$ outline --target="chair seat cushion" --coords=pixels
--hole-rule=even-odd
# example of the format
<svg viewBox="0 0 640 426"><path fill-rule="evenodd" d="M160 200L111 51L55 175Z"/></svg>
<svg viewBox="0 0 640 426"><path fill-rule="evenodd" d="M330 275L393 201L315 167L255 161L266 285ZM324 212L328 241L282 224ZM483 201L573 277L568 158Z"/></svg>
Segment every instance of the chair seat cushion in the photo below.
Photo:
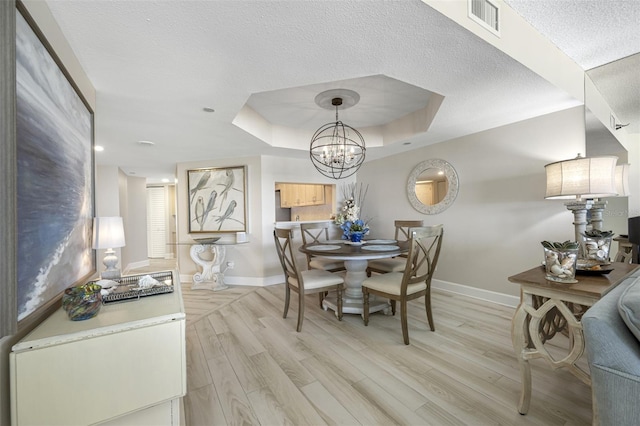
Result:
<svg viewBox="0 0 640 426"><path fill-rule="evenodd" d="M388 272L403 272L406 267L406 258L400 257L394 258L389 258L373 260L369 261L368 267L373 269Z"/></svg>
<svg viewBox="0 0 640 426"><path fill-rule="evenodd" d="M401 294L401 286L403 275L401 272L391 272L386 274L376 275L366 279L361 286L371 289L398 296ZM407 287L407 294L410 295L426 289L426 282L419 282L421 283L409 284Z"/></svg>
<svg viewBox="0 0 640 426"><path fill-rule="evenodd" d="M309 290L314 289L337 285L344 283L343 278L339 275L326 271L315 269L301 272L303 281L304 281L305 290ZM298 280L294 278L289 278L288 282L293 286L298 287Z"/></svg>
<svg viewBox="0 0 640 426"><path fill-rule="evenodd" d="M344 261L328 259L318 258L316 257L311 260L309 264L310 268L322 270L333 270L337 269L344 268Z"/></svg>
<svg viewBox="0 0 640 426"><path fill-rule="evenodd" d="M624 322L637 339L640 340L640 279L636 279L636 281L630 284L619 297L618 304L618 311Z"/></svg>

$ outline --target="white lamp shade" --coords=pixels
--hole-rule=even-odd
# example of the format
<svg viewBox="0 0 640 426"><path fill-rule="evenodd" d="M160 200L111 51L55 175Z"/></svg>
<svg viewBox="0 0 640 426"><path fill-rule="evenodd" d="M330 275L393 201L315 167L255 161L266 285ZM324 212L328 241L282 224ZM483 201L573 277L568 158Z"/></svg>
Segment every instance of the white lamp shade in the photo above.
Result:
<svg viewBox="0 0 640 426"><path fill-rule="evenodd" d="M93 249L105 249L116 248L125 246L125 237L122 217L95 217L93 223Z"/></svg>
<svg viewBox="0 0 640 426"><path fill-rule="evenodd" d="M599 157L583 157L547 164L545 168L546 172L546 194L545 198L552 199L595 198L613 196L617 194L615 183L615 169L617 160L617 156L601 156Z"/></svg>
<svg viewBox="0 0 640 426"><path fill-rule="evenodd" d="M615 179L616 191L619 196L629 196L629 164L620 164L616 166L615 173Z"/></svg>

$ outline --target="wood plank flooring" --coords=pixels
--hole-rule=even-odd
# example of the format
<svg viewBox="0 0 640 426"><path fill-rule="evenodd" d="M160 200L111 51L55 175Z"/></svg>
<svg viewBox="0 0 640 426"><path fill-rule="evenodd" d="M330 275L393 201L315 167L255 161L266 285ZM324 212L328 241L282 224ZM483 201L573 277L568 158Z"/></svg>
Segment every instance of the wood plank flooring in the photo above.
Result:
<svg viewBox="0 0 640 426"><path fill-rule="evenodd" d="M359 315L345 315L340 323L332 311L322 311L314 294L306 298L305 317L302 332L296 333L297 300L292 300L288 317L283 320L284 286L278 285L264 288L234 287L221 291L191 290L191 283L182 283L187 317L187 356L188 392L184 400L184 418L187 426L251 424L256 425L391 425L591 425L591 389L565 370L553 370L542 360L531 360L533 387L530 413L521 417L516 408L520 392L520 375L510 339L511 308L463 296L434 291L432 297L436 332L429 331L422 300L409 303L409 346L403 345L399 316L372 315L367 328ZM566 338L559 336L552 341L558 352L567 345Z"/></svg>

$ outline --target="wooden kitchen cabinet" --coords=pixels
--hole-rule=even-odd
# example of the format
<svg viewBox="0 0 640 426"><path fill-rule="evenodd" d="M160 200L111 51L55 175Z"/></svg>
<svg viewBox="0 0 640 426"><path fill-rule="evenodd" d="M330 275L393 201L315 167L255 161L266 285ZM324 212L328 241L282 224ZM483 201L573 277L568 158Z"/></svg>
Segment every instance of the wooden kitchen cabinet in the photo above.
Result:
<svg viewBox="0 0 640 426"><path fill-rule="evenodd" d="M103 305L97 316L86 321L70 321L61 307L14 346L10 355L10 369L12 425L41 425L136 424L179 425L179 401L186 393L186 358L185 313L177 271L173 271L174 292L151 296L129 301Z"/></svg>
<svg viewBox="0 0 640 426"><path fill-rule="evenodd" d="M280 207L287 208L291 207L312 206L325 204L324 189L324 185L318 184L311 184L283 183L277 185L280 190L281 203Z"/></svg>
<svg viewBox="0 0 640 426"><path fill-rule="evenodd" d="M311 203L313 203L309 205L318 205L325 204L324 189L324 185L305 185L306 200Z"/></svg>

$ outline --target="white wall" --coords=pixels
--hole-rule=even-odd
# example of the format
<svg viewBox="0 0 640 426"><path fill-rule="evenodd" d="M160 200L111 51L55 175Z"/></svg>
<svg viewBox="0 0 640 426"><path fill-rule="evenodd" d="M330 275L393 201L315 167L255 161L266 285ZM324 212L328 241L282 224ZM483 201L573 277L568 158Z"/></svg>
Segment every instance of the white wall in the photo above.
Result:
<svg viewBox="0 0 640 426"><path fill-rule="evenodd" d="M128 176L121 171L120 172L126 186L122 189L121 197L124 201L124 205L121 203L121 214L124 222L125 232L126 246L122 248L122 257L121 259L123 270L133 267L139 267L148 264L147 231L146 190L146 178Z"/></svg>
<svg viewBox="0 0 640 426"><path fill-rule="evenodd" d="M540 264L542 257L541 240L562 241L573 238L573 216L560 201L545 200L545 164L574 157L585 149L583 108L579 107L471 135L365 164L358 173L358 181L371 185L367 206L369 212L377 211L371 234L381 237L391 237L393 233L393 221L397 219L424 219L427 224L444 224L445 230L441 255L435 279L514 296L519 295L519 287L508 282L507 277ZM451 207L438 215L423 215L412 208L405 193L406 181L413 167L422 161L437 158L446 160L457 170L460 184L459 195Z"/></svg>
<svg viewBox="0 0 640 426"><path fill-rule="evenodd" d="M629 188L630 192L628 199L629 217L640 216L640 133L630 134L628 138L629 143L628 148L629 153L628 155L630 166Z"/></svg>
<svg viewBox="0 0 640 426"><path fill-rule="evenodd" d="M95 198L96 206L95 216L119 216L123 218L126 246L114 249L119 259L119 266L123 272L132 265L139 266L148 263L147 251L146 206L146 182L145 178L134 177L128 176L116 166L96 166ZM104 270L102 262L105 250L97 250L97 272Z"/></svg>

